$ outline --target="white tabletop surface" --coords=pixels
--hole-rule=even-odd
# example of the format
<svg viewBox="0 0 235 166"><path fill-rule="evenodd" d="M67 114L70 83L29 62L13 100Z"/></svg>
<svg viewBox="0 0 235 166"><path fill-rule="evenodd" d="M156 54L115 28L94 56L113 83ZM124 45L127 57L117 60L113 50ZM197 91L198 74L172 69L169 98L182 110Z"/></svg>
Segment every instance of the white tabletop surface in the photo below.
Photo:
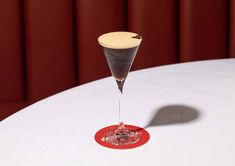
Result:
<svg viewBox="0 0 235 166"><path fill-rule="evenodd" d="M152 68L130 73L126 81L122 103L122 115L124 122L145 128L151 135L150 140L143 146L127 150L116 150L103 147L95 142L94 135L98 130L106 126L116 124L118 120L118 106L117 97L118 91L114 79L110 77L83 85L58 94L34 104L13 115L0 123L0 165L5 166L125 166L235 166L235 59L226 59L186 63Z"/></svg>

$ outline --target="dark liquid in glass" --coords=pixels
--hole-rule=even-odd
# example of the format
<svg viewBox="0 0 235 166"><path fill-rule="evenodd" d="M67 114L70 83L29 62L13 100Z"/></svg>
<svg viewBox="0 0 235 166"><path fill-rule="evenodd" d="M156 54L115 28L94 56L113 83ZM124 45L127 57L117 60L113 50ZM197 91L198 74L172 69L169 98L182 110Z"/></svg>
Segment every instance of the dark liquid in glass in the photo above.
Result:
<svg viewBox="0 0 235 166"><path fill-rule="evenodd" d="M118 85L119 90L122 92L123 85L126 78L131 67L137 52L138 48L138 46L136 47L124 49L116 49L103 47L105 56L107 60L109 67L113 76L116 80Z"/></svg>

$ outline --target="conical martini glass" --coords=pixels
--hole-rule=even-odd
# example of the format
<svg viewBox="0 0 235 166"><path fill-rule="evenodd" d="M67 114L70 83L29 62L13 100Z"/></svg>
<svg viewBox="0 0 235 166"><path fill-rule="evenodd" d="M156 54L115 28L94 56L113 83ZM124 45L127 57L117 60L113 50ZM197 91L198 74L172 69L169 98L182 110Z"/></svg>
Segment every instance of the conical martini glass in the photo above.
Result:
<svg viewBox="0 0 235 166"><path fill-rule="evenodd" d="M118 88L120 92L120 96L122 96L124 83L127 77L129 71L135 58L137 51L142 39L138 34L131 32L112 32L101 35L98 39L99 44L103 47L104 54L111 72L117 83ZM110 126L100 130L96 135L96 141L104 146L120 148L131 147L139 142L142 138L142 134L141 130L147 132L143 129L135 126L126 125L121 121L120 98L119 99L119 125ZM140 142L143 143L143 141Z"/></svg>

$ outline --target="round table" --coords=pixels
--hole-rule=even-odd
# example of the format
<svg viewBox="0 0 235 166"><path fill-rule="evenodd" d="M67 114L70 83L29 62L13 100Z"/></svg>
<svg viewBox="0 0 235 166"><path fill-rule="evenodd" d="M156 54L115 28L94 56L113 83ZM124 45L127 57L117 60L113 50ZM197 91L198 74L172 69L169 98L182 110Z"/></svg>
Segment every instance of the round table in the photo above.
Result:
<svg viewBox="0 0 235 166"><path fill-rule="evenodd" d="M111 166L157 166L235 166L235 160L235 59L221 59L177 64L151 68L128 73L129 74L124 87L124 95L121 102L121 107L122 120L127 124L137 125L146 129L151 135L150 140L141 147L125 150L116 150L103 147L95 142L94 135L101 128L118 123L118 90L114 79L110 77L79 86L42 100L18 112L0 123L0 164L6 166Z"/></svg>

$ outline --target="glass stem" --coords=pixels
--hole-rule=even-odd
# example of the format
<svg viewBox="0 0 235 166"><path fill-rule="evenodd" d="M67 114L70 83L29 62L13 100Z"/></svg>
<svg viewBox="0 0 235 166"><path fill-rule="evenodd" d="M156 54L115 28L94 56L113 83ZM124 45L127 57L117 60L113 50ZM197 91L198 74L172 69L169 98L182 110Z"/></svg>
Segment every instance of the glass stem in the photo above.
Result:
<svg viewBox="0 0 235 166"><path fill-rule="evenodd" d="M118 100L118 105L119 109L118 111L119 117L118 115L119 119L119 124L122 125L123 123L121 119L121 100L122 94L121 92Z"/></svg>
<svg viewBox="0 0 235 166"><path fill-rule="evenodd" d="M123 93L123 87L125 80L119 81L120 80L116 80L118 85L118 87L120 94L119 92L118 107L119 107L118 109L118 113L119 115L118 116L119 120L118 118L119 122L119 126L118 129L124 129L124 125L122 120L121 117L121 100Z"/></svg>

